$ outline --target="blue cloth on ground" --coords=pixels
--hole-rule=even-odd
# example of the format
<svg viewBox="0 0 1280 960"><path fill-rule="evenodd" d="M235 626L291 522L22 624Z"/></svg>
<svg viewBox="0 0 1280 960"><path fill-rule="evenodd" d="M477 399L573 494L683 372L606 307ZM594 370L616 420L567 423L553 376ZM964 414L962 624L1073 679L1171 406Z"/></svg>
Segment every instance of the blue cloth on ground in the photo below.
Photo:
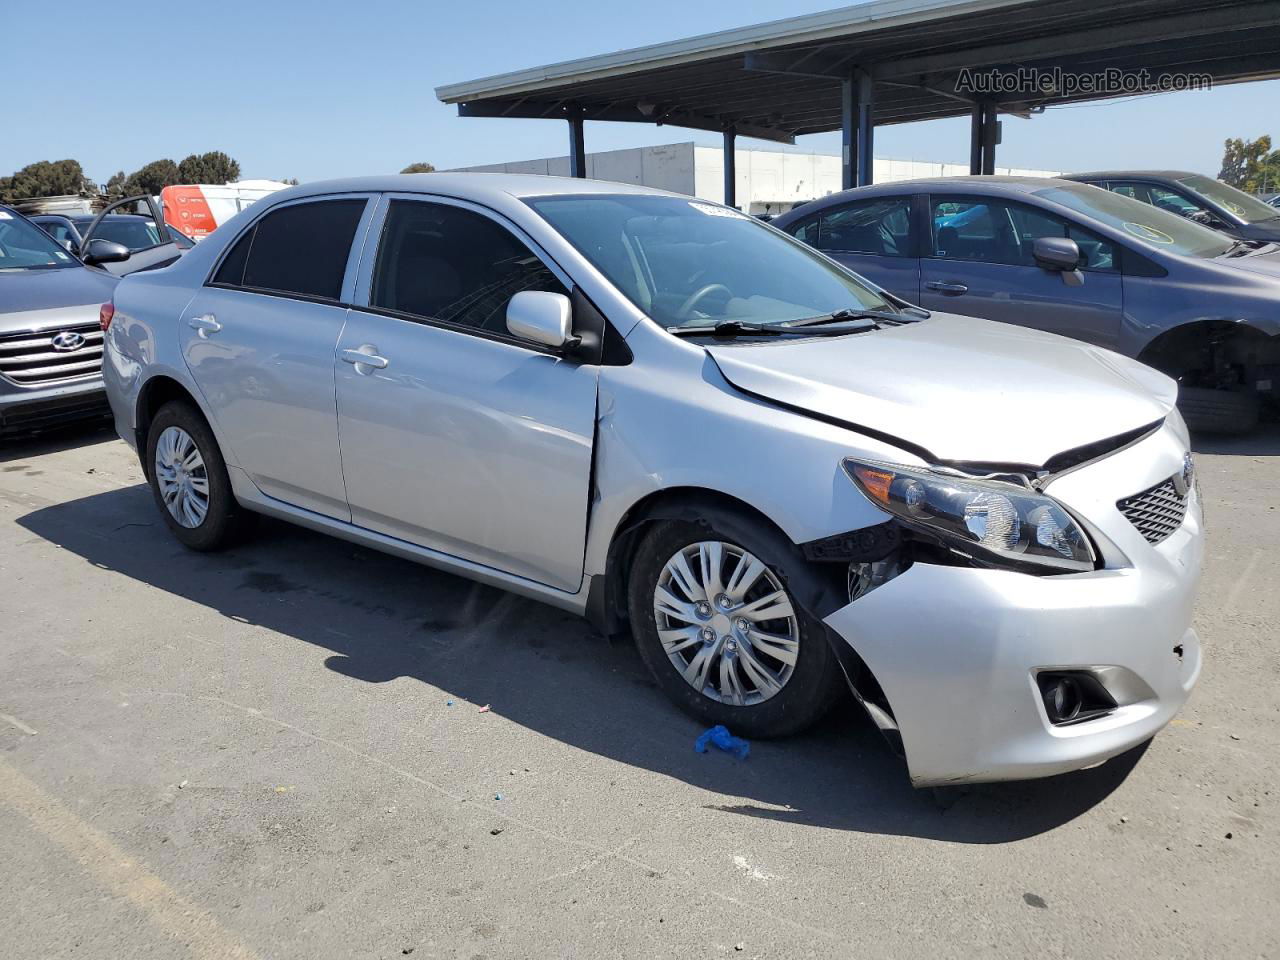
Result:
<svg viewBox="0 0 1280 960"><path fill-rule="evenodd" d="M735 754L740 760L746 760L749 754L750 746L748 741L731 735L727 728L722 725L718 725L709 729L697 738L694 749L699 753L707 753L708 744L712 744L721 750Z"/></svg>

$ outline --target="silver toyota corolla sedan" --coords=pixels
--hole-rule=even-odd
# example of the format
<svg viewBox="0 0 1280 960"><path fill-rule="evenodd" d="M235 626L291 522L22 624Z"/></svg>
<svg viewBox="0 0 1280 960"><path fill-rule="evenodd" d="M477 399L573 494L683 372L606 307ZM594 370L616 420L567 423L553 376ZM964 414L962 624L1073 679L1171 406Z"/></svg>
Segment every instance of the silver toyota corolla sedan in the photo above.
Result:
<svg viewBox="0 0 1280 960"><path fill-rule="evenodd" d="M1184 703L1200 672L1200 648L1190 620L1203 549L1200 504L1173 381L1117 353L1045 333L909 307L794 239L734 210L687 197L610 183L486 174L434 174L333 181L282 191L248 209L170 268L126 277L102 312L107 348L104 375L119 434L138 449L162 516L180 542L202 551L229 543L248 511L272 515L579 612L609 633L629 624L642 658L674 702L701 720L755 737L791 734L818 719L847 682L921 785L1042 776L1096 764L1154 736Z"/></svg>

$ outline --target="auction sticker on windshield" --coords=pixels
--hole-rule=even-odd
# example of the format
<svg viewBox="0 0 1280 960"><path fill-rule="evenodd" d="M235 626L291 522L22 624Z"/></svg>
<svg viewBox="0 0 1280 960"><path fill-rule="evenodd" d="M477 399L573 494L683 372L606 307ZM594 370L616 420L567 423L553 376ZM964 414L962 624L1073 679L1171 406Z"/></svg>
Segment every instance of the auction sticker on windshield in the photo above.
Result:
<svg viewBox="0 0 1280 960"><path fill-rule="evenodd" d="M1153 243L1168 244L1174 243L1174 238L1163 232L1145 225L1132 222L1124 222L1123 227L1126 231L1139 238Z"/></svg>
<svg viewBox="0 0 1280 960"><path fill-rule="evenodd" d="M717 216L721 217L746 219L745 215L731 209L717 206L712 204L701 203L694 201L690 201L689 206L709 216Z"/></svg>

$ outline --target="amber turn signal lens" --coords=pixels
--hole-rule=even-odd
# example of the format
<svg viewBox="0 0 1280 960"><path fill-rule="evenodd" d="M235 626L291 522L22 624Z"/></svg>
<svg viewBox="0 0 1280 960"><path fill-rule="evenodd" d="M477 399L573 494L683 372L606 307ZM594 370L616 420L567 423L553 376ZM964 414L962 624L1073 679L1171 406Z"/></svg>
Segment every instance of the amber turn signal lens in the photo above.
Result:
<svg viewBox="0 0 1280 960"><path fill-rule="evenodd" d="M858 479L871 497L882 505L888 506L890 489L894 477L893 473L855 464L853 469Z"/></svg>

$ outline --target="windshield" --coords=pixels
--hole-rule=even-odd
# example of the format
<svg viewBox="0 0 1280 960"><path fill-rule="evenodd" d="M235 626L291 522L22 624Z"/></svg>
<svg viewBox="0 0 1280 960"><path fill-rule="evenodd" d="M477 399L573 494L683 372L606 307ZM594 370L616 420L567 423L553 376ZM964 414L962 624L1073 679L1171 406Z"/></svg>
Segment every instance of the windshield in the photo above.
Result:
<svg viewBox="0 0 1280 960"><path fill-rule="evenodd" d="M664 327L701 326L727 320L751 323L782 323L848 309L896 310L883 296L799 243L741 213L690 198L642 195L573 195L529 199L527 203L560 233L642 311Z"/></svg>
<svg viewBox="0 0 1280 960"><path fill-rule="evenodd" d="M1181 184L1248 223L1254 223L1279 217L1277 210L1266 203L1223 182L1201 175L1190 175L1177 180Z"/></svg>
<svg viewBox="0 0 1280 960"><path fill-rule="evenodd" d="M1150 205L1091 185L1081 184L1073 187L1057 186L1037 191L1035 195L1060 204L1104 223L1152 247L1181 255L1208 258L1219 256L1231 248L1233 242L1216 231Z"/></svg>
<svg viewBox="0 0 1280 960"><path fill-rule="evenodd" d="M155 223L149 220L117 219L109 217L103 219L93 234L93 239L103 239L122 244L132 252L146 249L161 243Z"/></svg>
<svg viewBox="0 0 1280 960"><path fill-rule="evenodd" d="M14 214L0 208L0 270L19 269L51 269L75 266L78 262L60 246L43 230Z"/></svg>

